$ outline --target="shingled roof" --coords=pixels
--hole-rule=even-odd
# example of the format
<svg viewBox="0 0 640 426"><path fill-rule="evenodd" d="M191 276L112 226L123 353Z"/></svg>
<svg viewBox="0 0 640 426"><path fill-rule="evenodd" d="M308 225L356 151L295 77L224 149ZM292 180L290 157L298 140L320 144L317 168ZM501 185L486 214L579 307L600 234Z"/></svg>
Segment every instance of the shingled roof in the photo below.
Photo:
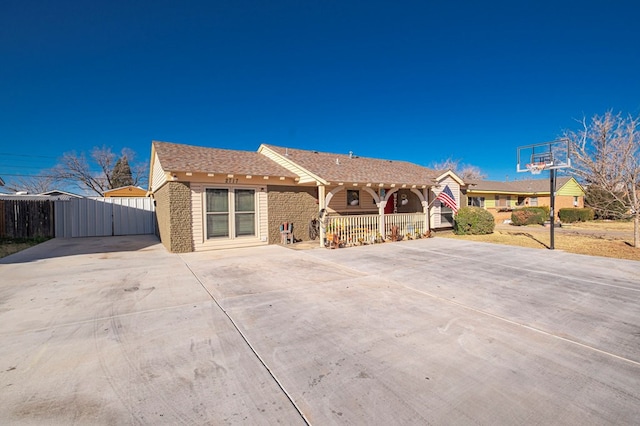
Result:
<svg viewBox="0 0 640 426"><path fill-rule="evenodd" d="M489 181L487 180L479 181L469 188L468 192L482 192L519 193L550 193L550 183L548 179L532 179L530 180L523 180L503 182L501 181ZM565 176L563 177L558 177L556 181L556 187L559 188L566 184L572 178Z"/></svg>
<svg viewBox="0 0 640 426"><path fill-rule="evenodd" d="M218 173L246 175L288 177L294 178L298 176L262 155L253 151L232 150L194 146L167 142L153 141L152 144L162 167L165 171L176 172L211 173Z"/></svg>
<svg viewBox="0 0 640 426"><path fill-rule="evenodd" d="M263 144L267 148L328 182L371 183L387 183L419 185L432 185L442 173L410 162L369 158L352 155L330 153L281 147Z"/></svg>

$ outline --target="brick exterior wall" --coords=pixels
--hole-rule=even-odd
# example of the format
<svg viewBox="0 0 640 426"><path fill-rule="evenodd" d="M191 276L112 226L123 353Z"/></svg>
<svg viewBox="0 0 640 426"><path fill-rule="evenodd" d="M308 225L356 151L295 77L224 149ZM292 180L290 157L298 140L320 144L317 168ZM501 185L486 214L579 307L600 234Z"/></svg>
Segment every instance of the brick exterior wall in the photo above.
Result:
<svg viewBox="0 0 640 426"><path fill-rule="evenodd" d="M280 225L286 222L293 224L293 233L295 241L309 241L308 228L309 221L313 218L318 216L318 205L317 203L318 189L315 187L268 186L268 208L269 244L276 244L281 242Z"/></svg>
<svg viewBox="0 0 640 426"><path fill-rule="evenodd" d="M189 184L184 182L169 182L154 193L154 197L156 204L156 213L158 224L158 230L160 239L164 246L170 251L176 253L193 252L192 220L191 193Z"/></svg>

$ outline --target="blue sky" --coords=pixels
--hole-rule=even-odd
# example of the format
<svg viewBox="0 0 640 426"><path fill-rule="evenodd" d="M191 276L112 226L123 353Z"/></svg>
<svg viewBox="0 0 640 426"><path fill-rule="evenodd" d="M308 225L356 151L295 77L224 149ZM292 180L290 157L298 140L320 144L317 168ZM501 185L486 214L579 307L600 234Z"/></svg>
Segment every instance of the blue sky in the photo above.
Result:
<svg viewBox="0 0 640 426"><path fill-rule="evenodd" d="M556 139L564 129L577 127L576 119L611 110L640 115L639 6L637 2L537 1L380 2L376 1L149 1L3 0L0 13L0 176L9 181L13 174L32 174L52 165L65 151L88 152L95 146L134 149L138 160L149 160L151 140L255 151L262 142L281 146L410 161L427 166L450 157L479 167L493 180L522 178L515 173L516 146Z"/></svg>

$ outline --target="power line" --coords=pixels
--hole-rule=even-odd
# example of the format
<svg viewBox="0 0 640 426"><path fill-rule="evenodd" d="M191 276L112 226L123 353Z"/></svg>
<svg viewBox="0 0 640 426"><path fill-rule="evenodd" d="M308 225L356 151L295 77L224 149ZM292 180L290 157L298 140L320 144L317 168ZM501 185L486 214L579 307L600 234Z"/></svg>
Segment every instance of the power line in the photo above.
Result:
<svg viewBox="0 0 640 426"><path fill-rule="evenodd" d="M5 156L27 157L36 158L43 158L52 159L56 159L59 157L49 156L38 155L26 154L22 154L4 153L0 153L0 155Z"/></svg>
<svg viewBox="0 0 640 426"><path fill-rule="evenodd" d="M18 174L4 173L0 173L0 175L4 176L23 177L40 177L44 178L48 177L51 178L55 178L56 176L51 175L31 174Z"/></svg>

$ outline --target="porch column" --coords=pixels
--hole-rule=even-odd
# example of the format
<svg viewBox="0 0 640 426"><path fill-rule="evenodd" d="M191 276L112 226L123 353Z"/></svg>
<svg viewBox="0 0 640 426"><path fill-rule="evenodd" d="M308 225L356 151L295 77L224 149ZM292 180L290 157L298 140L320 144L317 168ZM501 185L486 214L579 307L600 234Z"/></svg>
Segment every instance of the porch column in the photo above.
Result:
<svg viewBox="0 0 640 426"><path fill-rule="evenodd" d="M428 201L422 201L421 203L423 207L423 212L425 217L424 222L425 220L425 233L428 233L430 229L429 227L430 223L429 218L429 205Z"/></svg>
<svg viewBox="0 0 640 426"><path fill-rule="evenodd" d="M430 232L430 208L429 193L431 188L427 187L422 190L424 199L422 202L423 210L425 214L425 226L426 232Z"/></svg>
<svg viewBox="0 0 640 426"><path fill-rule="evenodd" d="M326 189L324 185L320 185L318 188L318 202L319 214L318 218L321 223L324 218L320 218L320 210L325 209L324 213L326 217L326 204L325 200L326 194ZM326 237L325 227L319 224L319 231L320 247L324 247L324 241Z"/></svg>
<svg viewBox="0 0 640 426"><path fill-rule="evenodd" d="M386 200L382 200L384 201L380 201L377 205L379 209L379 232L383 240L383 242L386 237L385 226L385 209L387 202Z"/></svg>

